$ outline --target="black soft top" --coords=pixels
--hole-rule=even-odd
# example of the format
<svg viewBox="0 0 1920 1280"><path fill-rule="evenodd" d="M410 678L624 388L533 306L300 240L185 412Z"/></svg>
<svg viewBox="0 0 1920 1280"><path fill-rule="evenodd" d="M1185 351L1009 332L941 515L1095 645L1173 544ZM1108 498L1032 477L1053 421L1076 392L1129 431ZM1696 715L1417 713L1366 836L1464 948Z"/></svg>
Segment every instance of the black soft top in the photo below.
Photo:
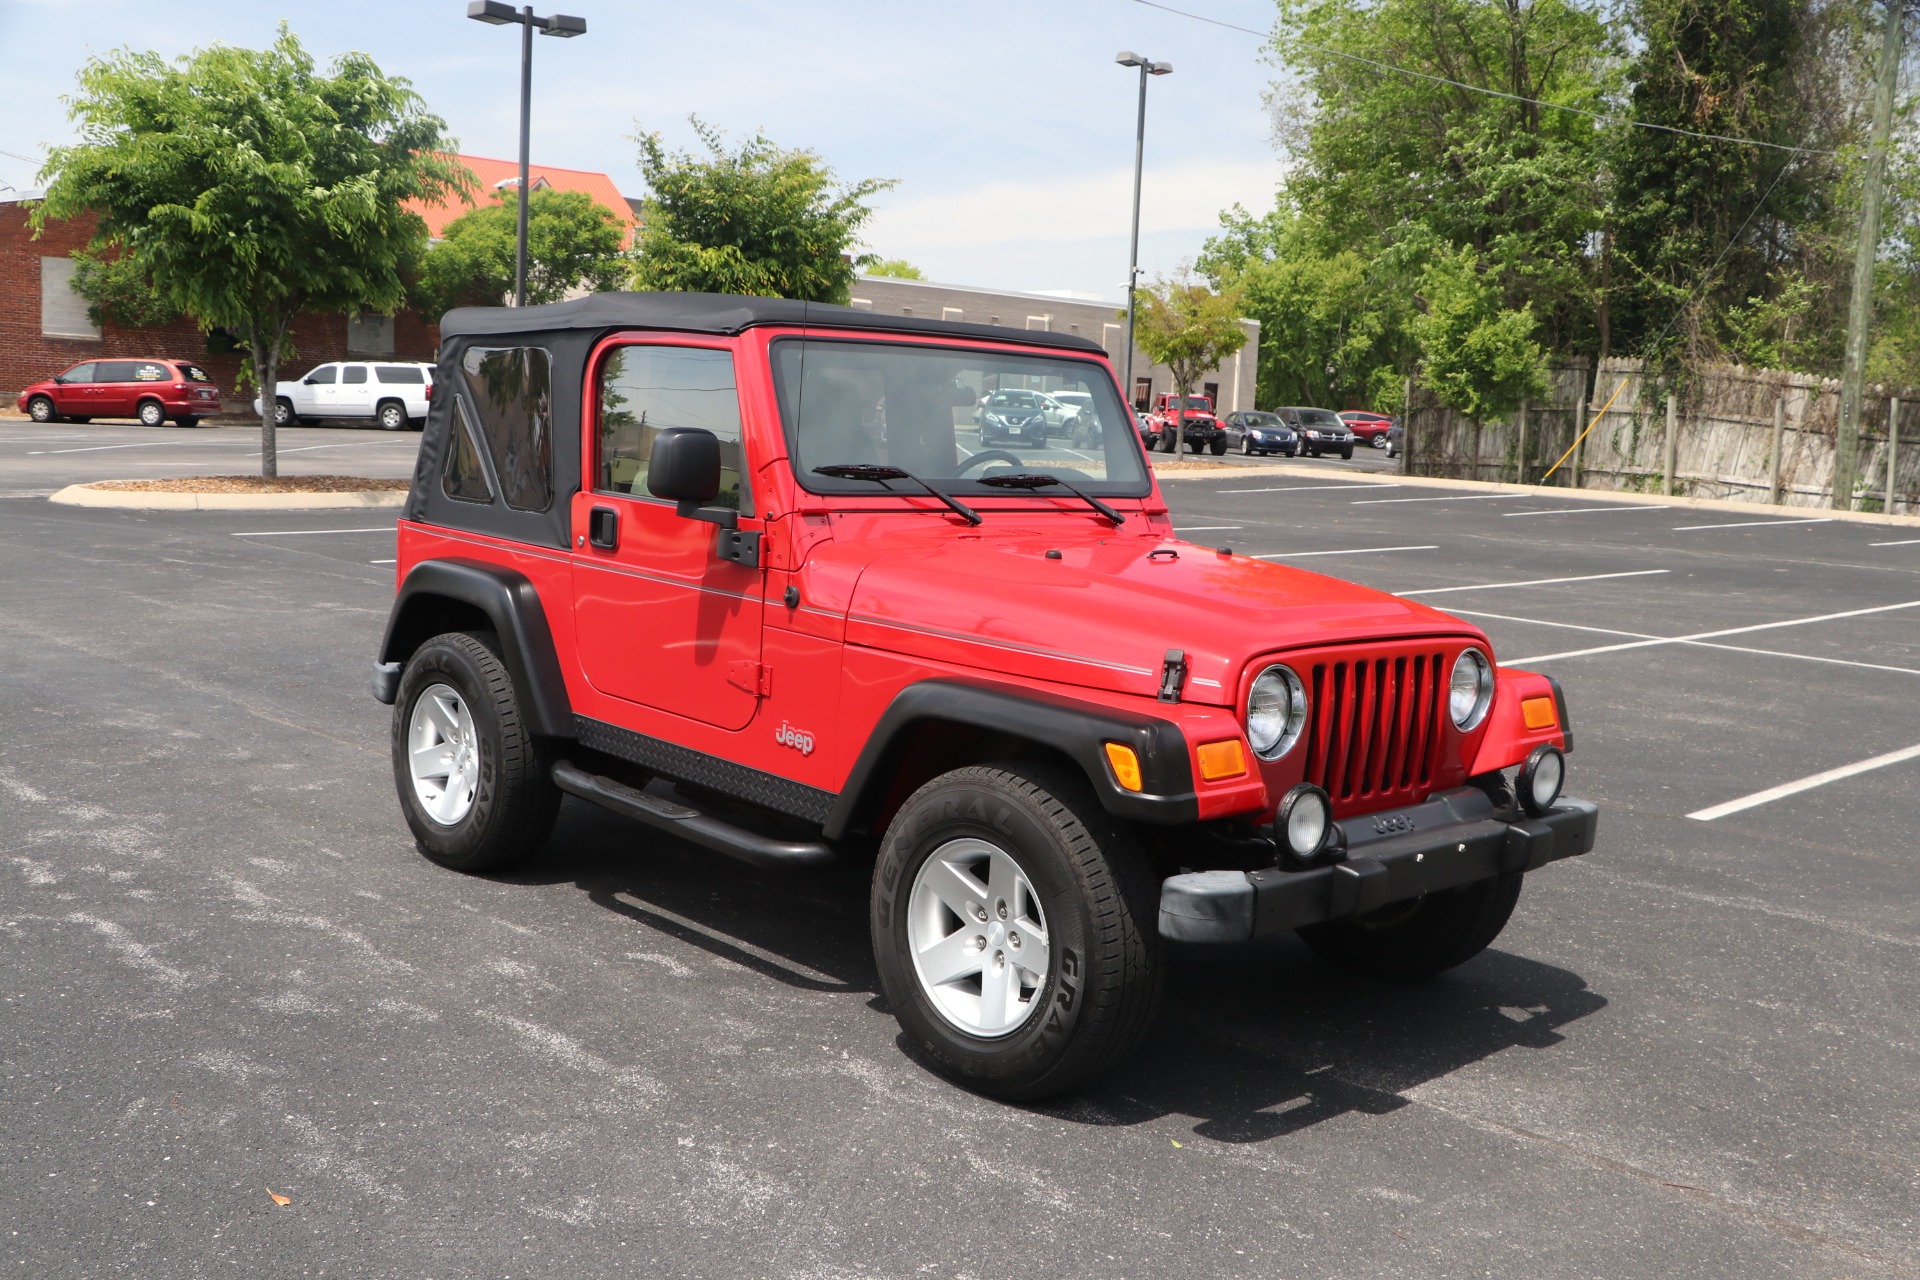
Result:
<svg viewBox="0 0 1920 1280"><path fill-rule="evenodd" d="M581 392L591 350L604 335L626 329L733 336L754 326L775 325L814 330L860 330L1020 343L1104 355L1098 344L1076 335L882 314L850 307L782 299L694 293L611 292L594 294L571 301L521 308L491 307L455 309L444 316L434 384L414 478L404 512L406 519L564 549L570 543L570 496L581 488L580 426ZM539 445L552 479L552 503L538 512L510 508L496 491L489 501L468 501L451 496L441 481L456 439L456 416L475 408L457 409L471 394L461 367L468 349L535 346L551 358L547 435Z"/></svg>
<svg viewBox="0 0 1920 1280"><path fill-rule="evenodd" d="M751 327L772 325L875 330L1017 342L1101 353L1097 343L1078 335L884 314L852 307L784 299L682 292L606 292L558 303L520 308L493 307L461 308L447 313L441 324L442 338L567 330L657 329L733 336Z"/></svg>

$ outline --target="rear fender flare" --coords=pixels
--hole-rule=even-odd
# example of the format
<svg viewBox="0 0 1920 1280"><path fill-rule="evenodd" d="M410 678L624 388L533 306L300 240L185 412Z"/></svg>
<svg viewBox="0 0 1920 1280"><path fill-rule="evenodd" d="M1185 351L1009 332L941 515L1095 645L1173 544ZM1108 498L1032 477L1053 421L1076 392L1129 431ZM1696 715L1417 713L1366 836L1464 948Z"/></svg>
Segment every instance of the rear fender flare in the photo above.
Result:
<svg viewBox="0 0 1920 1280"><path fill-rule="evenodd" d="M469 629L477 612L498 636L501 654L538 735L567 739L574 735L573 718L563 674L538 592L525 576L512 570L463 559L429 559L414 565L396 594L378 659L381 664L403 665L423 642L442 632Z"/></svg>
<svg viewBox="0 0 1920 1280"><path fill-rule="evenodd" d="M876 725L823 827L827 838L838 839L868 827L885 804L901 763L901 748L914 733L927 726L982 730L1030 742L1068 758L1085 776L1105 810L1121 819L1169 826L1197 820L1198 808L1187 742L1179 726L1171 721L1132 711L1025 690L934 679L910 685L897 694ZM1141 763L1142 791L1127 792L1115 781L1104 750L1109 741L1132 747Z"/></svg>

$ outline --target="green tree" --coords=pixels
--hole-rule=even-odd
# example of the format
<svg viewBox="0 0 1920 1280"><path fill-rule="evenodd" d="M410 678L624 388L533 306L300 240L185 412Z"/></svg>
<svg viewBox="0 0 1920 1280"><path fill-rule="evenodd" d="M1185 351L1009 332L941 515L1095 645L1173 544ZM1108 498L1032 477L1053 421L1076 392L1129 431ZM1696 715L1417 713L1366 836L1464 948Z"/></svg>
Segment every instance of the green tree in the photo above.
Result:
<svg viewBox="0 0 1920 1280"><path fill-rule="evenodd" d="M403 201L437 201L468 189L470 178L454 159L443 121L429 113L404 79L386 77L364 54L345 54L324 75L284 24L274 45L262 51L215 45L169 63L157 53L122 51L91 59L79 74L80 92L69 101L82 140L53 150L41 175L48 194L32 215L37 229L48 219L96 214L95 250L116 251L146 273L160 298L209 329L224 328L243 342L253 383L262 389L262 474L277 475L272 393L295 316L306 311L395 311L406 299L405 275L416 268L426 243L425 223Z"/></svg>
<svg viewBox="0 0 1920 1280"><path fill-rule="evenodd" d="M914 280L922 280L926 278L921 270L906 260L898 258L872 260L864 264L864 271L869 275Z"/></svg>
<svg viewBox="0 0 1920 1280"><path fill-rule="evenodd" d="M866 180L841 188L824 162L812 151L783 149L760 133L731 151L719 131L696 118L691 121L707 153L669 152L657 133L638 136L641 170L651 193L644 212L633 284L638 289L696 291L781 297L845 304L857 268L872 260L852 256L859 231L872 214L864 200L895 185L892 180Z"/></svg>
<svg viewBox="0 0 1920 1280"><path fill-rule="evenodd" d="M1503 307L1498 288L1471 249L1462 248L1435 256L1426 273L1421 291L1424 308L1411 325L1422 351L1421 378L1442 402L1477 420L1505 415L1525 398L1545 393L1544 353L1533 337L1535 322L1530 306L1516 310Z"/></svg>
<svg viewBox="0 0 1920 1280"><path fill-rule="evenodd" d="M183 314L159 292L145 266L136 259L124 255L104 253L92 248L83 248L70 254L76 264L72 287L88 304L88 316L94 325L101 326L110 321L116 325L132 328L170 324Z"/></svg>
<svg viewBox="0 0 1920 1280"><path fill-rule="evenodd" d="M1176 420L1184 427L1185 399L1202 375L1241 348L1248 338L1242 323L1242 297L1237 290L1217 292L1195 276L1190 267L1183 265L1170 277L1159 277L1138 292L1136 303L1135 342L1154 363L1166 365L1173 378L1176 395Z"/></svg>
<svg viewBox="0 0 1920 1280"><path fill-rule="evenodd" d="M528 228L527 300L530 305L559 301L577 287L596 292L622 288L632 266L622 247L626 228L614 212L584 193L541 188L530 193ZM497 196L494 202L465 213L448 224L441 240L428 251L414 294L423 310L435 317L457 306L498 306L511 295L515 282L518 194L509 192Z"/></svg>

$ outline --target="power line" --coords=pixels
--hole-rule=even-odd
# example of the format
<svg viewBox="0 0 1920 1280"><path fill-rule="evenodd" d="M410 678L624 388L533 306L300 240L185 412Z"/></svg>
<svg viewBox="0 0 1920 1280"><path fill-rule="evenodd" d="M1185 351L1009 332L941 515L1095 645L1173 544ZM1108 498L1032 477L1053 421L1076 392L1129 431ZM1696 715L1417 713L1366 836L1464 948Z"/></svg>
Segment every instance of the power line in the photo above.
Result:
<svg viewBox="0 0 1920 1280"><path fill-rule="evenodd" d="M44 164L44 157L40 158L31 157L8 151L0 150L0 155L30 164L39 165Z"/></svg>
<svg viewBox="0 0 1920 1280"><path fill-rule="evenodd" d="M1748 138L1691 131L1531 98L1466 83L1295 39L1294 43L1302 48L1387 71L1491 97L1579 115L1604 123L1617 124L1703 140L1750 146L1804 155L1833 156L1838 153ZM1132 0L1137 4L1196 21L1255 36L1266 41L1272 34L1150 0Z"/></svg>

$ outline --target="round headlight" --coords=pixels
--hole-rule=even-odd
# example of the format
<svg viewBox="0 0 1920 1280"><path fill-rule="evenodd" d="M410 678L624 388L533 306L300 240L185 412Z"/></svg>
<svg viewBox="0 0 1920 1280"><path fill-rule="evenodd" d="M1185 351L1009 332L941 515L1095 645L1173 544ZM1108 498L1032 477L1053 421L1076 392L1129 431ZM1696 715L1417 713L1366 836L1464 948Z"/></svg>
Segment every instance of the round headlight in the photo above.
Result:
<svg viewBox="0 0 1920 1280"><path fill-rule="evenodd" d="M1304 688L1297 674L1284 665L1275 664L1264 669L1253 683L1248 698L1246 722L1249 741L1256 755L1263 760L1274 760L1286 754L1299 740L1306 726L1307 710Z"/></svg>
<svg viewBox="0 0 1920 1280"><path fill-rule="evenodd" d="M1565 767L1564 757L1558 749L1549 745L1542 745L1534 749L1520 769L1517 780L1520 801L1530 816L1538 817L1547 813L1559 796L1564 783Z"/></svg>
<svg viewBox="0 0 1920 1280"><path fill-rule="evenodd" d="M1490 705L1493 688L1493 676L1490 662L1478 649L1470 647L1462 651L1453 665L1450 681L1449 708L1451 718L1456 727L1464 732L1477 727L1484 718Z"/></svg>

